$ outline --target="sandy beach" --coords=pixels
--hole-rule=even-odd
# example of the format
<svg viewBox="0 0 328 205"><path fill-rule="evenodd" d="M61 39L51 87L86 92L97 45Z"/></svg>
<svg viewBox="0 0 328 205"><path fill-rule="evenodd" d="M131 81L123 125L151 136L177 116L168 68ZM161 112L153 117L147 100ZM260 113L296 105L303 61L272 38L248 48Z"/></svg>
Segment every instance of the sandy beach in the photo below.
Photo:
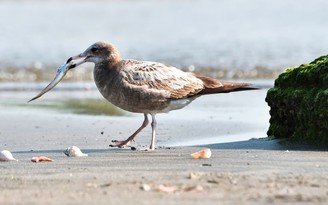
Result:
<svg viewBox="0 0 328 205"><path fill-rule="evenodd" d="M199 204L229 204L233 205L246 204L328 204L328 152L317 148L289 145L267 138L270 115L265 99L267 90L273 86L274 79L286 68L309 62L318 57L327 54L328 41L327 12L328 1L285 0L271 1L252 0L216 1L211 0L193 1L187 0L173 1L144 0L140 1L123 0L71 1L56 0L48 1L32 0L16 1L0 0L0 150L9 150L18 161L0 162L0 205L30 205L59 204L63 205L142 204L178 204L182 205ZM156 151L145 151L151 142L151 130L150 125L140 133L130 147L122 149L108 147L113 140L124 140L142 124L143 114L128 113L114 107L103 98L94 85L91 63L72 70L58 86L38 100L26 103L43 89L55 75L58 67L70 57L83 52L88 46L97 41L110 41L117 46L123 58L159 62L216 79L232 81L245 80L257 86L260 90L201 96L183 109L166 114L157 115ZM63 150L73 145L78 146L88 157L66 157ZM190 154L209 147L213 153L210 159L193 160ZM31 157L46 156L55 161L46 163L32 163Z"/></svg>
<svg viewBox="0 0 328 205"><path fill-rule="evenodd" d="M203 96L184 109L166 114L158 115L158 128L157 149L153 152L138 150L110 148L108 146L113 139L125 139L142 121L142 116L137 114L126 114L119 116L81 115L65 110L56 110L34 107L30 104L22 106L36 91L16 92L1 92L1 98L10 101L10 106L1 99L0 114L1 121L0 128L1 150L6 149L10 150L18 161L0 163L1 174L0 179L0 204L241 204L326 204L328 200L328 153L309 148L280 145L277 140L259 139L251 139L265 137L269 119L268 108L264 100L266 90L217 95ZM80 91L53 91L40 100L41 104L55 99L80 98L100 98L99 93L92 91L88 92ZM78 158L66 157L63 152L68 146L77 145L90 156ZM139 149L147 148L150 142L150 128L140 134L133 145ZM210 159L196 160L191 158L190 154L206 147L211 148L213 154ZM51 163L33 163L29 160L34 156L46 156L56 160ZM165 185L171 192L167 193L159 190Z"/></svg>
<svg viewBox="0 0 328 205"><path fill-rule="evenodd" d="M212 149L213 157L206 160L195 160L190 157L190 153L200 149L196 147L181 147L169 149L160 149L152 152L111 149L85 150L90 156L85 158L68 158L59 150L36 151L32 152L28 151L14 152L15 157L21 160L19 162L1 163L1 185L0 204L179 204L241 204L280 204L284 203L293 204L326 204L328 196L327 153L323 152L307 151L266 150L250 149L246 146L242 149L229 148L229 145L222 149ZM54 163L43 163L35 164L30 162L30 158L36 155L46 155L54 159ZM161 192L157 190L160 185L165 185L176 188L172 193ZM187 191L197 186L202 186L202 191ZM149 192L141 189L145 184L150 186ZM262 144L270 143L275 144L276 142L261 141ZM252 140L245 144L252 145Z"/></svg>

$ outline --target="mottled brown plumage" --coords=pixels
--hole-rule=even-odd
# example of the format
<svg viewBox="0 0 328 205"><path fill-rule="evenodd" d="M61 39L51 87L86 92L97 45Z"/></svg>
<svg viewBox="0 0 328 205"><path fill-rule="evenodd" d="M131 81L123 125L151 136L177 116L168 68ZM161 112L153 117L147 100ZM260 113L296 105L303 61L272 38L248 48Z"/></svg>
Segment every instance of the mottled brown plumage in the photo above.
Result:
<svg viewBox="0 0 328 205"><path fill-rule="evenodd" d="M95 82L102 96L115 105L127 111L139 113L144 113L145 119L142 126L132 135L127 140L121 141L116 141L112 146L122 147L128 144L148 123L148 114L152 115L152 141L150 149L154 149L156 120L155 119L156 114L182 108L187 105L193 100L203 94L222 93L251 89L247 83L218 82L220 81L208 77L198 76L192 73L182 71L174 67L155 62L151 62L132 60L122 60L118 51L113 44L104 42L98 42L92 45L79 55L71 58L72 59L84 58L82 61L73 65L75 67L85 62L91 62L95 63L94 74Z"/></svg>

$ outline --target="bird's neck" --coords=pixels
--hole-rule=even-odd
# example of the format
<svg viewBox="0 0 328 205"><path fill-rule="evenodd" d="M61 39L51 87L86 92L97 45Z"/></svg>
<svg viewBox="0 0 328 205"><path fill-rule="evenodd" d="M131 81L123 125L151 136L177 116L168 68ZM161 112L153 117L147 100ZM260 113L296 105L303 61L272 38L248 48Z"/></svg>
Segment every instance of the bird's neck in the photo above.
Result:
<svg viewBox="0 0 328 205"><path fill-rule="evenodd" d="M118 64L119 64L121 60L119 59L107 59L100 62L96 63L95 64L95 69L103 69L114 70L116 69Z"/></svg>
<svg viewBox="0 0 328 205"><path fill-rule="evenodd" d="M103 61L103 62L95 64L94 71L94 77L96 84L98 88L106 86L109 84L115 74L116 71L115 66L116 68L115 64L111 64L113 63Z"/></svg>
<svg viewBox="0 0 328 205"><path fill-rule="evenodd" d="M105 98L110 101L111 101L111 97L115 91L115 82L114 82L117 76L118 71L114 69L110 69L106 67L104 67L100 64L96 64L93 73L94 73L94 77L95 83L98 89L103 96Z"/></svg>

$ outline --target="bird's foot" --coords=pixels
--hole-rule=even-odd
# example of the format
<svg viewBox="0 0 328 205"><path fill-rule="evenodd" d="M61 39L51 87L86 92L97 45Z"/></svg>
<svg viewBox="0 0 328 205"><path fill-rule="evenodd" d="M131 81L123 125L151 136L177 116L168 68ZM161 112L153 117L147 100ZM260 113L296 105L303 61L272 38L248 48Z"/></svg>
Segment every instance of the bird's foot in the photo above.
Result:
<svg viewBox="0 0 328 205"><path fill-rule="evenodd" d="M125 147L129 145L131 141L129 140L120 141L116 140L112 140L113 143L108 146L113 147L117 147L121 148Z"/></svg>
<svg viewBox="0 0 328 205"><path fill-rule="evenodd" d="M146 150L149 151L154 151L155 149L156 148L152 145L150 145L149 149Z"/></svg>

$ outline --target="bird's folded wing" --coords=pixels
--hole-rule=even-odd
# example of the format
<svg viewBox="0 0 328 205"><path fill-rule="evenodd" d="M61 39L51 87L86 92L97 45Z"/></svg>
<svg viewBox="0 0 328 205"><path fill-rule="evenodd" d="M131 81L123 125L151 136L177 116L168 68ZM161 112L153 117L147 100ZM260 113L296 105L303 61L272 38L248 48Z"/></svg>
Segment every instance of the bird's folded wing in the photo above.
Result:
<svg viewBox="0 0 328 205"><path fill-rule="evenodd" d="M148 92L166 91L168 98L173 99L179 99L188 97L196 94L201 91L204 87L202 80L199 79L190 73L184 72L174 67L165 65L160 63L152 62L138 61L130 60L126 60L124 67L124 75L123 77L125 81L131 85L143 87L147 88Z"/></svg>

